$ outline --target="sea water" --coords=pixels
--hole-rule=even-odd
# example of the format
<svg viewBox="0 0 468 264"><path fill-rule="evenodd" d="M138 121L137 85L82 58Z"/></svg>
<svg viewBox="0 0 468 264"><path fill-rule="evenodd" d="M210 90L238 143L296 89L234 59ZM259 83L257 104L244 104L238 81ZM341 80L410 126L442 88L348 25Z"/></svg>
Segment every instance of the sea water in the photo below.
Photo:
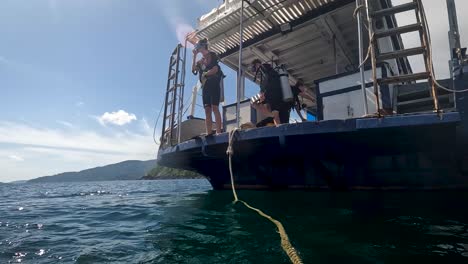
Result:
<svg viewBox="0 0 468 264"><path fill-rule="evenodd" d="M288 257L282 250L279 236L274 225L242 205L232 203L233 197L231 191L213 191L206 180L165 180L161 181L136 181L69 183L27 184L0 186L0 263L289 263ZM282 222L292 243L305 263L468 263L468 193L458 192L346 192L341 193L290 191L240 191L238 196Z"/></svg>

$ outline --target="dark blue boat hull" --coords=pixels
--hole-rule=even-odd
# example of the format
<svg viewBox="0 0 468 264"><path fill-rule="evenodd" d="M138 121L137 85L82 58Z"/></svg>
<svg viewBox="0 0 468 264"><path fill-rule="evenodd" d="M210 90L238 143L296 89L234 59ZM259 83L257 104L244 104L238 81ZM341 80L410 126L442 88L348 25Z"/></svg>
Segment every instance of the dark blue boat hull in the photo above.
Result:
<svg viewBox="0 0 468 264"><path fill-rule="evenodd" d="M294 189L369 190L468 189L468 156L464 148L466 132L462 129L463 119L459 113L454 112L441 115L432 114L405 115L380 118L368 118L301 123L241 131L236 134L234 144L233 168L236 187L240 189L283 189L287 188ZM228 134L222 134L217 136L197 138L170 148L161 149L158 154L158 163L165 166L182 168L197 171L208 178L214 189L230 189L230 181L227 156Z"/></svg>

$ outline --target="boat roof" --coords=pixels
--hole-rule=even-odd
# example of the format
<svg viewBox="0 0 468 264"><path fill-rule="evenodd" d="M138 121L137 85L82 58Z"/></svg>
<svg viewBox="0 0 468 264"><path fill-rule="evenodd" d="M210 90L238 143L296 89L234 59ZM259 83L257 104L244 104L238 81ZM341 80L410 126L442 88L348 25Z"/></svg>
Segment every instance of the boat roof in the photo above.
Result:
<svg viewBox="0 0 468 264"><path fill-rule="evenodd" d="M243 54L242 63L247 78L253 79L252 74L247 71L248 67L254 59L258 58L265 62L273 61L279 64L286 64L291 80L302 79L309 88L313 88L315 80L354 69L358 66L358 50L357 23L352 14L356 8L355 0L253 0L244 2L244 22ZM222 62L234 70L238 71L239 30L241 11L241 0L225 0L223 4L199 18L197 28L194 33L197 39L208 38L210 49L218 53ZM315 94L315 89L311 89L310 93Z"/></svg>

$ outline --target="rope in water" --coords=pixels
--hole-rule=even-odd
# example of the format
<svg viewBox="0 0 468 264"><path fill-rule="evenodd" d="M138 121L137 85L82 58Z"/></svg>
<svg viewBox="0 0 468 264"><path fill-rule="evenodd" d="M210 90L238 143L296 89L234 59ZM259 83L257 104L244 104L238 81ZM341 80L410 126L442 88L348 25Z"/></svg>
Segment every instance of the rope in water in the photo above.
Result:
<svg viewBox="0 0 468 264"><path fill-rule="evenodd" d="M229 158L229 168L231 181L231 185L234 198L234 203L240 202L241 203L248 208L256 212L261 216L267 219L276 225L281 238L281 244L282 248L289 258L293 264L301 264L303 263L298 253L291 243L285 229L281 223L277 220L266 214L261 210L249 205L248 203L242 200L239 200L236 192L232 168L232 157L234 153L233 148L234 135L239 129L237 128L229 132L229 139L228 148L226 152Z"/></svg>

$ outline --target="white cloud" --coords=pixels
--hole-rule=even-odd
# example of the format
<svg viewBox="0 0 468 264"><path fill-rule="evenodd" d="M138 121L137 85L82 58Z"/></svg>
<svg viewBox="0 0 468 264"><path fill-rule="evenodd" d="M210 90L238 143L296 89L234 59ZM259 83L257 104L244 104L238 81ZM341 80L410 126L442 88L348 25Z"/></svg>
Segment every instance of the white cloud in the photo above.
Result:
<svg viewBox="0 0 468 264"><path fill-rule="evenodd" d="M119 153L138 154L147 153L152 147L148 148L151 143L151 136L149 133L145 134L137 134L129 132L121 133L116 133L109 135L100 134L93 131L79 130L72 131L59 129L41 128L31 126L19 123L5 122L0 122L0 143L17 144L33 146L39 146L60 149L72 149L91 152L99 152L108 153L112 152Z"/></svg>
<svg viewBox="0 0 468 264"><path fill-rule="evenodd" d="M77 101L75 105L78 107L80 107L84 105L85 103L81 101L78 102Z"/></svg>
<svg viewBox="0 0 468 264"><path fill-rule="evenodd" d="M20 161L24 161L24 158L21 157L16 155L9 155L8 158L10 158L12 160L22 162Z"/></svg>
<svg viewBox="0 0 468 264"><path fill-rule="evenodd" d="M3 171L0 175L0 181L8 181L26 179L69 171L77 171L92 167L101 166L127 160L147 160L155 158L158 147L153 143L152 132L146 129L139 129L139 133L124 131L110 134L106 131L99 133L95 131L63 128L59 129L43 128L32 125L14 122L0 122L0 157L6 157L6 159L0 158L0 167ZM27 166L20 166L16 163L22 160L28 160ZM142 127L147 126L142 121Z"/></svg>
<svg viewBox="0 0 468 264"><path fill-rule="evenodd" d="M118 110L120 111L108 113L110 112L105 112L102 116L98 117L97 118L97 119L101 125L112 124L116 125L121 126L125 125L137 120L137 118L135 114L130 114L123 110Z"/></svg>

